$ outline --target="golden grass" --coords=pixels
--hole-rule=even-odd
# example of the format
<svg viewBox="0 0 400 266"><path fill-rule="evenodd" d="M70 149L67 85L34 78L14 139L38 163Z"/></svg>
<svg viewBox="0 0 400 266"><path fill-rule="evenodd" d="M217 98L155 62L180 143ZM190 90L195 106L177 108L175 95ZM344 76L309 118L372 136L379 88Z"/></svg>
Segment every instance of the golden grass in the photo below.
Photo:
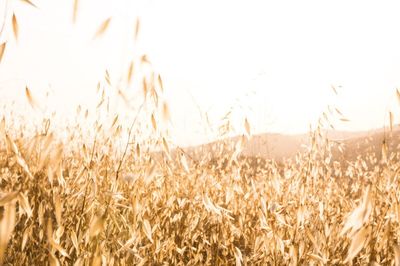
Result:
<svg viewBox="0 0 400 266"><path fill-rule="evenodd" d="M89 110L82 114L79 106L75 124L69 125L62 131L52 126L50 118L46 118L32 130L25 124L18 127L14 116L1 119L0 129L0 264L11 265L266 265L339 265L343 264L400 265L399 233L400 225L399 164L400 154L395 150L390 152L385 142L381 154L361 154L352 161L342 162L331 155L335 144L325 138L321 125L323 121L331 125L325 112L318 128L310 133L311 144L307 151L281 164L259 158L242 158L240 154L248 139L244 136L232 147L223 143L208 154L190 154L170 143L165 130L159 125L168 124L170 117L168 105L162 100L163 84L159 75L150 72L139 77L144 102L136 108L129 127L124 127L118 114L109 114L104 86L114 88L125 102L130 102L129 98L120 86L115 87L107 70L105 79L99 83L98 90L101 96L94 113L106 114L111 120L97 118L93 124L88 123ZM147 56L143 55L138 62L131 61L121 80L130 85L137 69L151 64ZM231 127L228 113L219 129L224 137ZM100 26L94 36L99 37L105 33L112 18L108 18ZM26 96L32 107L39 105L27 87ZM247 136L251 134L250 124L246 117L243 125ZM78 1L74 0L73 21L77 17ZM17 21L13 15L14 35L18 36ZM135 40L139 32L138 20L133 35ZM0 61L5 49L5 43L0 46Z"/></svg>
<svg viewBox="0 0 400 266"><path fill-rule="evenodd" d="M332 144L315 132L312 145L307 152L281 165L269 160L241 158L238 151L246 144L244 136L233 149L224 148L214 157L185 154L183 149L172 150L164 137L153 144L163 149L163 154L146 149L146 144L128 141L127 149L119 150L111 139L105 137L109 128L98 126L91 142L84 138L62 144L57 140L56 133L43 129L32 135L18 136L19 132L3 120L2 133L6 150L2 150L0 158L1 190L0 204L2 213L0 224L2 258L5 264L42 264L107 265L159 265L163 264L190 265L215 265L222 264L251 265L314 264L373 263L390 265L399 260L398 237L400 215L398 174L400 169L398 152L387 156L387 161L379 162L374 154L367 154L343 165L331 158ZM110 121L114 129L118 123L116 116ZM149 123L157 123L150 114Z"/></svg>

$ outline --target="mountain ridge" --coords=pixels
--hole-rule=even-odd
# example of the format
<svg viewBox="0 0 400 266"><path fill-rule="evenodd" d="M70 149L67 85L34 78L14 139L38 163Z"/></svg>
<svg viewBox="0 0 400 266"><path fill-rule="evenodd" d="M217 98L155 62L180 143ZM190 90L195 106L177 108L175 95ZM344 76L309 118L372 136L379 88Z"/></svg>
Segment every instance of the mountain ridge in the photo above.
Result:
<svg viewBox="0 0 400 266"><path fill-rule="evenodd" d="M293 157L304 149L304 147L310 143L310 133L298 134L266 133L252 135L244 145L241 155L248 157L260 157L266 159L282 160ZM364 131L350 131L328 130L324 131L329 140L344 144L345 154L353 154L343 157L349 160L355 154L363 154L369 152L381 153L383 139L387 140L389 150L397 149L400 142L400 125L395 125L392 130L385 128L380 128ZM219 146L224 143L233 147L239 140L242 136L235 136L199 145L182 148L191 155L210 153L215 153Z"/></svg>

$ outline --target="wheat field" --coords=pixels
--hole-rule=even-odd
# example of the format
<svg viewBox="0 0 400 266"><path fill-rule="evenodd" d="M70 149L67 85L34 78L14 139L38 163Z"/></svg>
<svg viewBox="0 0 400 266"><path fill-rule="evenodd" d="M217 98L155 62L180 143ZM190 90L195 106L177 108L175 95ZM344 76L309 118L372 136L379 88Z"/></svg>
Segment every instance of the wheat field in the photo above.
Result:
<svg viewBox="0 0 400 266"><path fill-rule="evenodd" d="M145 53L127 65L119 83L115 85L107 70L98 87L98 101L94 109L78 108L70 122L62 126L56 124L54 115L44 111L46 102L39 101L27 85L23 96L30 109L39 113L39 119L32 120L28 117L18 117L5 107L0 124L0 265L297 265L400 265L399 233L400 229L400 154L397 147L389 147L393 121L390 113L390 124L380 150L354 156L352 160L344 160L334 154L344 154L343 145L329 139L324 129L332 125L326 111L317 125L309 131L309 145L294 157L280 162L266 158L244 156L242 152L251 137L251 125L246 118L243 122L244 135L233 143L224 138L230 129L228 117L219 127L221 139L213 148L212 152L203 150L189 151L170 142L167 127L171 126L169 106L163 99L164 88L161 75L152 70L152 65ZM133 104L131 113L123 119L121 113L109 111L110 94L130 106L130 97L123 87L133 83L133 79L139 80L135 85L141 96L138 104ZM108 18L101 23L93 36L94 41L105 34L113 18ZM19 35L18 17L13 13L10 26L16 40ZM7 53L8 42L0 43L0 62ZM138 37L140 25L138 20L133 30L134 39ZM74 0L73 17L75 21L79 4ZM23 0L32 7L37 7L32 1ZM340 111L335 113L345 120Z"/></svg>

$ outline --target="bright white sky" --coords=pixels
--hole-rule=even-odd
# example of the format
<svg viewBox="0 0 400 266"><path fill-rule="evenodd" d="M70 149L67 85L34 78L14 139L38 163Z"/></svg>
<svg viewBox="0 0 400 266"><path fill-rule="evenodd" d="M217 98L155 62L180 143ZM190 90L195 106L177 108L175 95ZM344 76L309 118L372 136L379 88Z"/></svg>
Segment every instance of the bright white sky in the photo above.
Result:
<svg viewBox="0 0 400 266"><path fill-rule="evenodd" d="M81 0L76 25L71 23L73 1L36 0L39 10L17 1L10 1L10 6L19 18L20 38L16 44L11 31L11 25L7 25L0 42L8 40L8 46L0 68L0 102L16 98L24 98L25 83L29 85L36 94L44 93L50 85L55 96L53 106L64 106L59 111L75 110L75 104L92 101L97 81L103 77L106 67L113 74L121 70L121 65L126 63L126 55L132 53L130 41L136 16L140 16L141 24L140 41L137 48L148 54L155 68L163 76L167 98L170 104L174 128L173 139L177 144L186 145L209 141L212 136L205 136L196 104L203 112L207 111L211 121L216 124L232 105L236 108L235 116L239 122L247 115L255 132L299 133L307 131L310 123L314 124L328 104L334 104L352 121L348 123L336 122L337 128L348 130L364 130L383 126L385 113L390 109L399 114L394 97L395 88L400 86L400 5L398 1L279 1L153 0L141 1ZM110 28L102 38L92 42L92 37L100 23L112 15L113 20ZM0 24L4 12L5 0L0 2ZM339 95L335 97L330 85L343 86L338 89ZM242 121L237 126L237 133L243 132ZM11 20L11 11L6 19ZM240 110L238 102L244 107Z"/></svg>

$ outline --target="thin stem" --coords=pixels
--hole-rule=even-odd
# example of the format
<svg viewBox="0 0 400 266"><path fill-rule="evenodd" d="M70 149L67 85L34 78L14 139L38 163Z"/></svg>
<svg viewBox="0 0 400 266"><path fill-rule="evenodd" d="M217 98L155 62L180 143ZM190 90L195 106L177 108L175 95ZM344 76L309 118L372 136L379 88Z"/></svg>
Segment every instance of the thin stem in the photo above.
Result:
<svg viewBox="0 0 400 266"><path fill-rule="evenodd" d="M85 190L85 192L83 200L82 206L79 217L80 217L78 226L77 231L77 238L79 239L80 230L82 222L82 216L86 205L87 195L89 186L87 183Z"/></svg>
<svg viewBox="0 0 400 266"><path fill-rule="evenodd" d="M177 145L177 149L187 156L187 157L193 161L193 162L197 163L199 162L195 159L193 157L180 147L178 146Z"/></svg>
<svg viewBox="0 0 400 266"><path fill-rule="evenodd" d="M97 139L97 131L95 136L93 145L91 153L91 157L89 163L89 168L93 167L92 166L92 164L94 156L95 150Z"/></svg>
<svg viewBox="0 0 400 266"><path fill-rule="evenodd" d="M134 119L130 127L127 140L123 154L119 162L119 164L116 173L116 178L114 179L118 180L120 171L124 160L127 153L128 148L130 143L130 140L133 128L144 105L146 101L146 99L145 98L143 102L141 105L138 110Z"/></svg>

